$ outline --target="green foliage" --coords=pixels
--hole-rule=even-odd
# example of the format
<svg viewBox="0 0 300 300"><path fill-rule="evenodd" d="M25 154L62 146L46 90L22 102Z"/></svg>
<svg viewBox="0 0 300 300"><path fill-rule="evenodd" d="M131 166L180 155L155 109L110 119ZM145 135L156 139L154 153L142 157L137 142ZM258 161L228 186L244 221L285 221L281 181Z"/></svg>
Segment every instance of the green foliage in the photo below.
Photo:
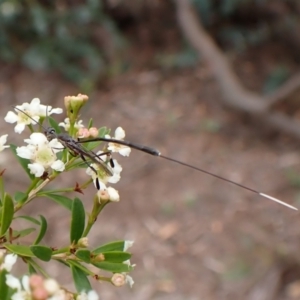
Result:
<svg viewBox="0 0 300 300"><path fill-rule="evenodd" d="M50 1L29 1L1 0L0 5L0 58L3 62L22 64L34 70L58 71L64 76L82 86L88 86L104 75L109 73L113 63L108 58L117 60L117 51L125 45L112 20L106 15L102 6L102 1L92 0L73 3Z"/></svg>

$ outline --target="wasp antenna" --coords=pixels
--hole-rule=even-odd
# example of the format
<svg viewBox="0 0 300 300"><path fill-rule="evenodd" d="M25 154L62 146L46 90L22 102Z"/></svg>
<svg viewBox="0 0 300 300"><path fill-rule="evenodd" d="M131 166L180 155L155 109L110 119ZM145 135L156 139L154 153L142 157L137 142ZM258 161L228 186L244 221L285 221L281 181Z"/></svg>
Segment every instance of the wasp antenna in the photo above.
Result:
<svg viewBox="0 0 300 300"><path fill-rule="evenodd" d="M214 174L210 172L194 166L166 156L160 154L159 156L165 159L176 163L195 170L206 174L219 179L230 183L240 187L256 194L260 195L260 196L268 199L278 203L287 207L294 210L298 210L297 208L282 201L276 198L266 194L260 192L248 187L231 180L225 178L221 176Z"/></svg>
<svg viewBox="0 0 300 300"><path fill-rule="evenodd" d="M44 130L44 131L48 131L46 130L48 129L34 119L28 114L24 111L14 106L14 110L15 109L19 111L35 122L35 123L40 125Z"/></svg>
<svg viewBox="0 0 300 300"><path fill-rule="evenodd" d="M263 193L259 193L260 196L264 197L280 204L292 209L297 211L298 209L295 207L286 203L287 202L284 202L276 198L269 195Z"/></svg>

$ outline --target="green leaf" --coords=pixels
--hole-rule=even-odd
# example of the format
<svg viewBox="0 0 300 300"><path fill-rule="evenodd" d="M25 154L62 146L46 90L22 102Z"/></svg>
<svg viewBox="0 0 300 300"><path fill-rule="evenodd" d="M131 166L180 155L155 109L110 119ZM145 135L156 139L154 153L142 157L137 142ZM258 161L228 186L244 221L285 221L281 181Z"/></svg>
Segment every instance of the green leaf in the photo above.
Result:
<svg viewBox="0 0 300 300"><path fill-rule="evenodd" d="M14 198L16 202L20 202L22 203L27 199L28 195L25 193L21 192L17 192L14 194Z"/></svg>
<svg viewBox="0 0 300 300"><path fill-rule="evenodd" d="M9 244L5 244L4 247L11 252L16 254L20 256L29 257L34 257L34 255L30 249L30 247L21 245Z"/></svg>
<svg viewBox="0 0 300 300"><path fill-rule="evenodd" d="M131 253L119 251L114 251L112 252L103 252L102 254L104 255L105 261L116 263L124 262L125 261L131 258Z"/></svg>
<svg viewBox="0 0 300 300"><path fill-rule="evenodd" d="M124 245L125 241L121 240L119 241L117 241L102 245L102 246L96 248L91 252L94 254L99 254L104 252L115 251L123 251L124 247Z"/></svg>
<svg viewBox="0 0 300 300"><path fill-rule="evenodd" d="M40 244L39 243L43 238L46 232L47 228L47 222L45 218L41 215L40 214L41 223L39 235L37 237L34 243L34 245Z"/></svg>
<svg viewBox="0 0 300 300"><path fill-rule="evenodd" d="M48 247L39 245L34 245L30 247L30 249L35 256L41 260L46 261L50 261L52 254L52 249Z"/></svg>
<svg viewBox="0 0 300 300"><path fill-rule="evenodd" d="M53 200L57 203L63 206L69 210L71 211L72 210L72 206L73 200L64 196L59 195L55 194L52 194L48 192L43 191L45 192L39 193L38 192L38 196L45 196Z"/></svg>
<svg viewBox="0 0 300 300"><path fill-rule="evenodd" d="M5 234L9 227L13 219L14 213L14 204L12 199L10 195L9 194L5 194L3 202L3 205L1 213L1 221L0 236L2 236Z"/></svg>
<svg viewBox="0 0 300 300"><path fill-rule="evenodd" d="M33 265L32 264L30 259L27 260L28 267L28 271L30 275L35 274L37 274L37 272Z"/></svg>
<svg viewBox="0 0 300 300"><path fill-rule="evenodd" d="M79 268L72 264L70 267L71 267L72 275L77 292L79 293L82 291L88 292L88 291L92 290L92 288L85 272L83 271Z"/></svg>
<svg viewBox="0 0 300 300"><path fill-rule="evenodd" d="M8 293L9 289L6 283L6 276L8 273L4 268L2 271L1 269L0 276L0 287L1 295L1 299L9 299L8 297Z"/></svg>
<svg viewBox="0 0 300 300"><path fill-rule="evenodd" d="M91 128L93 125L93 120L91 117L90 120L89 120L87 128Z"/></svg>
<svg viewBox="0 0 300 300"><path fill-rule="evenodd" d="M3 175L4 171L2 171L2 174L0 176L0 199L2 200L4 198L5 192L4 184L3 179ZM0 201L0 205L2 206L2 201Z"/></svg>
<svg viewBox="0 0 300 300"><path fill-rule="evenodd" d="M95 266L103 270L109 271L115 273L130 272L133 268L133 267L123 263L115 263L103 261L101 262L91 263Z"/></svg>
<svg viewBox="0 0 300 300"><path fill-rule="evenodd" d="M17 219L21 218L19 219L24 219L28 221L33 223L34 224L39 225L41 224L40 221L39 221L36 219L32 217L28 216L18 216L13 219Z"/></svg>
<svg viewBox="0 0 300 300"><path fill-rule="evenodd" d="M13 237L18 237L18 238L26 236L35 231L36 231L36 228L30 227L31 228L22 229L24 230L16 231L14 229L13 233Z"/></svg>
<svg viewBox="0 0 300 300"><path fill-rule="evenodd" d="M50 127L54 128L57 134L61 133L62 132L61 128L56 121L56 120L51 117L48 117L48 121L50 125ZM47 127L49 126L47 125L46 125Z"/></svg>
<svg viewBox="0 0 300 300"><path fill-rule="evenodd" d="M73 202L72 211L71 223L70 234L70 242L73 243L73 242L77 243L78 241L82 236L84 230L85 222L85 212L84 207L80 199L79 198L75 198Z"/></svg>
<svg viewBox="0 0 300 300"><path fill-rule="evenodd" d="M75 254L76 256L77 257L83 261L87 263L90 263L91 259L91 254L90 250L86 249L81 249L77 250Z"/></svg>
<svg viewBox="0 0 300 300"><path fill-rule="evenodd" d="M12 152L21 165L22 167L32 181L35 176L34 175L30 173L30 171L28 167L28 165L30 162L30 160L22 158L18 156L16 150L17 146L12 144L10 144L10 148Z"/></svg>

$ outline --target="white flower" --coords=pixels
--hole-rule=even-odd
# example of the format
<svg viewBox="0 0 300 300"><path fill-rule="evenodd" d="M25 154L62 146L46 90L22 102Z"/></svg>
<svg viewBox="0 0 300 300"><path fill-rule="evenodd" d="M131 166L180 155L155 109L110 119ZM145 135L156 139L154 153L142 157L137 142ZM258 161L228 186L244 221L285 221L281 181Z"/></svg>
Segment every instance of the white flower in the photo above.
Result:
<svg viewBox="0 0 300 300"><path fill-rule="evenodd" d="M39 122L40 117L44 117L49 116L54 113L59 114L63 111L61 108L52 108L52 106L40 105L40 98L35 98L29 103L24 103L21 105L16 106L15 110L16 112L9 111L5 117L4 120L9 123L17 123L14 129L16 133L20 133L24 130L26 125L35 124Z"/></svg>
<svg viewBox="0 0 300 300"><path fill-rule="evenodd" d="M65 166L61 160L57 160L56 153L64 149L63 145L56 139L54 139L49 142L44 134L38 132L30 134L30 139L23 140L29 145L16 148L17 155L23 158L28 159L33 163L27 165L30 170L30 173L35 175L35 177L41 177L45 171L51 167L53 169L60 172L64 170Z"/></svg>
<svg viewBox="0 0 300 300"><path fill-rule="evenodd" d="M4 136L3 134L0 138L0 152L4 150L6 148L10 147L9 145L5 145L5 144L7 141L7 136L8 136L6 133Z"/></svg>
<svg viewBox="0 0 300 300"><path fill-rule="evenodd" d="M101 165L93 163L93 164L90 165L97 171L99 170L98 174L97 174L89 167L87 168L86 173L92 177L94 181L98 178L99 181L105 185L107 183L117 183L120 179L121 178L120 174L122 170L122 169L121 165L116 161L118 160L113 159L113 163L114 167L112 168L113 174L112 176L108 176L103 172L101 172ZM102 151L97 152L97 155L100 156L103 161L106 162L107 158L107 156L105 155L100 155L104 152Z"/></svg>
<svg viewBox="0 0 300 300"><path fill-rule="evenodd" d="M84 292L84 291L79 294L76 298L76 300L98 300L99 298L99 297L95 291L92 290L87 293Z"/></svg>
<svg viewBox="0 0 300 300"><path fill-rule="evenodd" d="M31 294L29 284L29 277L27 276L23 276L22 281L22 285L19 279L10 274L7 274L6 277L6 284L13 289L17 289L17 292L12 295L10 299L13 300L18 300L31 299Z"/></svg>
<svg viewBox="0 0 300 300"><path fill-rule="evenodd" d="M17 255L13 254L9 254L5 256L4 261L1 265L0 268L0 270L3 270L4 269L9 272L11 271L12 267L16 262L17 258Z"/></svg>
<svg viewBox="0 0 300 300"><path fill-rule="evenodd" d="M111 142L109 143L108 144L108 150L110 150L112 152L118 152L120 155L125 156L129 156L130 152L131 152L131 148L127 146L122 145L115 143ZM118 127L115 131L115 135L113 138L113 139L122 140L125 138L125 131L120 127ZM105 135L105 138L111 138L110 135Z"/></svg>
<svg viewBox="0 0 300 300"><path fill-rule="evenodd" d="M68 131L70 127L70 122L69 118L65 118L64 121L64 122L59 123L59 126L63 127L66 131ZM84 125L81 123L84 121L80 120L76 122L75 122L74 126L76 129L83 128L84 128Z"/></svg>

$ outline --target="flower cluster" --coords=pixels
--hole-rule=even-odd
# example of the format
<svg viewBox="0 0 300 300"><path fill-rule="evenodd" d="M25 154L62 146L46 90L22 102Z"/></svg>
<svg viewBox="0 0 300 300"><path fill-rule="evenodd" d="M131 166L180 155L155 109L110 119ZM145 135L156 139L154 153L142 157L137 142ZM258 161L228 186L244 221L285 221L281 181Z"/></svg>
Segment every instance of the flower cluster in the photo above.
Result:
<svg viewBox="0 0 300 300"><path fill-rule="evenodd" d="M117 183L121 177L122 167L111 155L117 152L123 156L129 156L131 149L127 146L117 144L118 140L123 140L125 133L121 127L116 128L114 138L106 134L110 132L104 127L100 129L93 127L85 128L82 121L78 119L80 109L87 100L87 96L79 94L78 96L69 96L65 98L66 116L64 122L58 123L51 118L47 121L53 127L43 127L43 121L52 114L61 114L64 110L41 104L39 98L34 98L31 102L16 106L13 111L9 111L4 118L7 123L15 124L14 131L20 134L26 128L30 130L30 136L24 139L25 145L18 146L12 145L6 145L8 134L0 136L0 152L9 147L17 157L21 165L31 180L29 187L26 191L16 191L12 196L4 190L3 176L4 172L0 172L1 205L0 216L1 221L0 228L1 233L0 244L4 250L0 250L0 286L6 288L7 299L16 300L63 300L67 299L88 300L99 300L98 296L91 288L88 277L101 281L109 282L116 286L121 286L125 284L133 285L133 279L127 274L135 267L130 262L131 254L126 250L132 246L132 241L117 241L98 246L92 250L89 246L88 235L103 208L110 202L116 202L120 200L119 191L108 185ZM47 219L41 215L39 219L32 216L21 216L27 221L31 222L40 227L40 231L35 241L31 244L22 245L18 240L31 232L33 228L29 227L21 231L15 228L14 223L15 213L21 209L27 204L40 197L47 197L71 211L70 234L70 242L68 246L56 247L47 246L42 241L47 229ZM29 276L25 275L20 279L10 273L13 265L17 262L17 257L22 258L35 273L46 274L39 261L61 260L65 265L71 269L77 293L70 292L63 288L53 279L44 279L41 275L34 274ZM70 187L43 189L48 183L58 178L62 172L67 172L86 166L86 172L90 177L83 183L76 183ZM72 199L67 197L66 193L75 191L83 194L83 190L89 185L94 183L97 188L91 211L87 212L83 201L78 196ZM110 276L102 276L96 269L112 272ZM105 143L101 151L94 150L104 141ZM64 128L67 133L60 133L59 126Z"/></svg>
<svg viewBox="0 0 300 300"><path fill-rule="evenodd" d="M50 140L43 133L35 132L30 135L30 138L23 140L29 145L16 148L17 156L30 160L28 167L31 173L36 177L40 177L51 169L60 172L65 171L65 163L61 160L57 158L56 154L64 150L65 146L56 138ZM111 159L107 154L117 152L123 156L129 156L131 149L126 146L111 142L106 149L106 155L101 151L97 152L97 157L109 165L109 161L113 166L112 171L112 175L108 176L105 172L101 172L101 164L92 163L87 169L86 173L91 176L94 182L98 181L99 188L98 195L99 201L104 200L119 201L119 195L118 191L111 187L107 187L107 183L117 183L121 178L120 174L122 170L121 166L115 159ZM34 98L31 102L22 104L15 107L15 112L9 111L4 120L9 123L17 123L15 127L15 132L20 133L24 130L26 125L31 126L39 123L40 118L48 116L55 113L60 114L63 110L60 108L53 108L48 105L42 105L39 98ZM96 136L99 132L94 128L85 129L82 120L75 121L73 127L79 132L80 137L85 137L88 135ZM125 136L125 131L119 126L115 131L115 135L112 139L123 140ZM64 122L57 124L67 130L69 130L71 125L69 118L65 118ZM7 135L2 137L5 143ZM108 135L105 135L105 138L112 138ZM96 174L94 170L98 170Z"/></svg>

